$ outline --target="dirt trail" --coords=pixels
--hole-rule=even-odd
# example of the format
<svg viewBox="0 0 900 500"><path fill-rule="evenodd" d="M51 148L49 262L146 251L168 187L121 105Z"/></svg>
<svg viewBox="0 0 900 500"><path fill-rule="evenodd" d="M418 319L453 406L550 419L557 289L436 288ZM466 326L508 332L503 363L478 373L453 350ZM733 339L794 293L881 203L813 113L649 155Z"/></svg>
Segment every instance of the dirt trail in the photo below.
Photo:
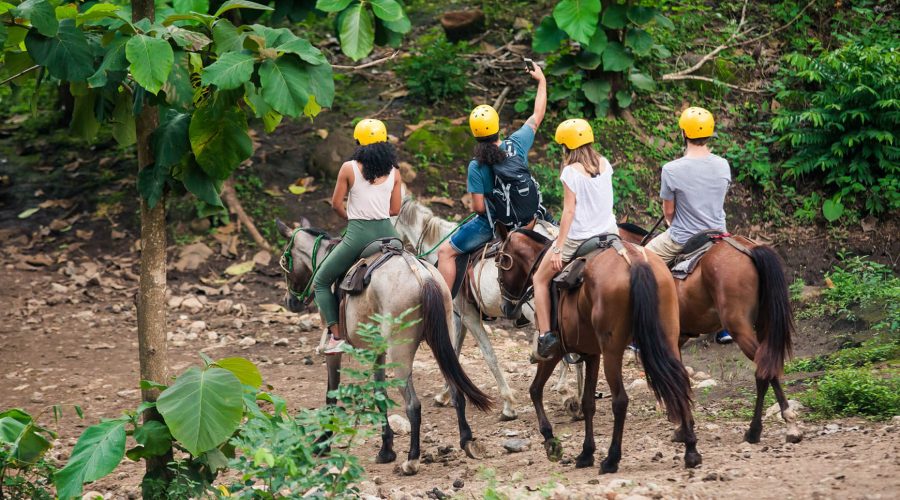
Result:
<svg viewBox="0 0 900 500"><path fill-rule="evenodd" d="M557 498L626 495L652 497L737 498L896 498L900 489L900 425L848 420L802 424L806 437L800 445L785 444L783 423L768 419L760 445L741 443L748 421L711 416L723 411L722 397L750 388L741 363L734 367L736 346L699 346L686 350L686 363L723 380L713 393L698 392L697 421L703 465L694 471L682 468L682 447L669 441L671 430L646 390L632 390L624 444L624 455L618 474L600 476L597 467L576 470L570 460L580 452L583 427L564 413L559 394L548 395L548 411L566 452L562 463L549 463L545 457L527 390L534 368L528 364L524 333L494 327L492 337L506 374L518 397L519 420L500 423L497 413L469 412L473 429L489 454L483 461L470 460L458 449L454 411L433 406L432 398L439 389L439 371L424 344L415 363L416 385L423 403L423 464L417 477L403 477L394 472L394 464L374 464L378 441L372 438L358 447L371 479L362 485L367 493L398 498L424 495L433 489L477 499L492 483L487 477L493 472L497 490L518 498L552 491ZM60 446L52 453L63 460L83 428L138 404L135 319L132 300L135 284L102 267L98 281L81 286L61 272L22 271L7 257L0 272L0 301L6 305L0 318L0 407L20 406L35 413L47 405L61 402L82 404L86 414L85 422L70 414L60 422ZM259 305L276 302L281 295L278 279L251 273L222 297L204 296L189 280L169 282L175 295L184 296L191 290L208 303L199 311L178 310L171 313L170 371L177 374L196 361L200 350L215 358L240 354L259 364L266 381L295 408L319 406L324 395L324 364L313 352L319 334L307 317L265 311ZM107 478L89 487L112 498L136 498L141 471L139 464L125 464ZM461 363L476 382L496 396L496 387L474 344L466 342ZM599 460L605 453L612 424L609 399L601 399L595 419ZM508 455L502 443L512 437L528 440L529 450ZM626 366L626 386L641 374L632 359ZM400 457L406 452L409 438L400 435L395 443ZM206 322L195 340L189 331L196 321ZM241 339L254 338L255 345L241 345ZM218 301L233 301L226 311ZM273 345L284 337L288 345Z"/></svg>

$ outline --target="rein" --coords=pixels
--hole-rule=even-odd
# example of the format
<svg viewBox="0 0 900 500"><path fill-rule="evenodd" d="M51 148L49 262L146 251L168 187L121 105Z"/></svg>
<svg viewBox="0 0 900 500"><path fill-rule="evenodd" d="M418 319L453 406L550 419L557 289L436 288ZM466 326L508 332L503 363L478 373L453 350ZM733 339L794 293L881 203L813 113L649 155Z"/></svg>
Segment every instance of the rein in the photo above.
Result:
<svg viewBox="0 0 900 500"><path fill-rule="evenodd" d="M514 296L508 292L502 280L502 273L498 273L497 279L500 290L501 297L514 305L515 309L518 309L533 296L534 289L533 284L533 276L536 272L542 260L552 245L552 240L541 250L536 259L532 264L525 278L526 285L520 295ZM513 264L513 257L505 252L505 248L509 238L504 241L499 250L496 260L496 266L502 270L507 271L511 269ZM504 265L504 256L508 261L508 265Z"/></svg>
<svg viewBox="0 0 900 500"><path fill-rule="evenodd" d="M423 223L423 228L414 246L414 251L417 259L422 259L433 253L461 227L475 217L477 213L471 213L457 224L452 230L427 251L419 253L425 237L428 231L429 224L436 219L440 220L436 215L432 214L429 219ZM400 211L394 223L395 230L400 220L404 210L414 199L408 196L402 203ZM408 222L403 223L408 225Z"/></svg>
<svg viewBox="0 0 900 500"><path fill-rule="evenodd" d="M312 251L310 255L311 267L311 277L306 286L302 292L298 292L292 288L290 281L290 276L293 270L293 260L292 251L296 234L301 231L307 232L302 227L294 230L279 260L279 264L281 268L285 273L285 281L287 286L288 292L300 301L306 304L310 301L313 295L312 288L313 278L318 270L319 265L318 258L319 249L322 241L326 238L326 234L318 234L314 241Z"/></svg>

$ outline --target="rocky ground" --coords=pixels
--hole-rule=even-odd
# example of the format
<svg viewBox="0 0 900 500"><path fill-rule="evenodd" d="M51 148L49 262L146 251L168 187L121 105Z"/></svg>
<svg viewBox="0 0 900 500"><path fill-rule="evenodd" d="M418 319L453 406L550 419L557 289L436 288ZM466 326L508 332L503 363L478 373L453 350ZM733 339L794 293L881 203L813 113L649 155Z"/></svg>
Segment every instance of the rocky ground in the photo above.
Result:
<svg viewBox="0 0 900 500"><path fill-rule="evenodd" d="M519 420L501 423L498 413L469 412L474 433L484 444L488 455L481 461L470 460L458 449L454 411L430 403L439 388L439 371L424 344L415 363L416 386L423 401L423 465L415 478L398 475L393 466L373 463L379 442L372 438L357 447L370 476L362 488L367 494L395 498L454 495L460 498L480 497L494 491L511 497L616 498L896 498L900 485L900 417L887 424L852 419L802 423L806 438L799 444L785 444L783 423L771 412L760 445L743 443L752 372L735 347L695 342L685 349L686 363L694 369L699 445L705 461L699 469L684 470L681 446L668 441L672 430L655 406L632 357L626 365L626 382L631 398L619 473L599 476L597 468L575 469L572 460L580 451L584 425L565 414L560 394L548 396L548 411L565 451L563 462L551 463L545 457L527 391L533 372L524 332L494 324L491 336L510 384L517 393ZM0 317L0 407L23 407L34 414L55 403L79 403L86 413L83 422L70 411L58 424L60 439L52 454L62 462L84 426L135 407L139 401L136 327L134 305L136 258L130 249L93 258L71 244L55 250L35 253L11 240L2 250L0 301L6 305ZM314 352L320 333L315 315L291 315L278 306L284 289L275 263L267 252L243 254L229 270L216 256L230 243L226 240L211 247L199 244L182 247L171 261L169 361L171 374L198 362L198 351L213 357L244 356L259 364L266 382L294 408L319 406L324 396L324 360ZM130 462L90 488L110 498L136 498L142 470ZM461 364L480 386L496 396L496 386L473 343L465 344ZM608 398L602 398L595 418L598 457L604 456L613 423ZM803 323L796 343L801 354L823 344L820 337L831 333L817 324ZM409 444L403 433L395 442L401 458ZM392 419L402 433L405 418L399 415ZM47 412L41 420L53 426Z"/></svg>

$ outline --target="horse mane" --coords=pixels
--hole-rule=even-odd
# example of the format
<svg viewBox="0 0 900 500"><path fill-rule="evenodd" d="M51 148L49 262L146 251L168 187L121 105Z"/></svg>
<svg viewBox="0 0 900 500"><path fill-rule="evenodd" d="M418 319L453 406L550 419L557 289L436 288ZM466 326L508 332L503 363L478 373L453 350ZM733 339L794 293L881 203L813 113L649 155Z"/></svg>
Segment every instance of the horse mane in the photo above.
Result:
<svg viewBox="0 0 900 500"><path fill-rule="evenodd" d="M618 227L632 233L642 237L648 235L649 233L648 231L641 227L629 222L617 223Z"/></svg>
<svg viewBox="0 0 900 500"><path fill-rule="evenodd" d="M421 227L423 232L419 241L427 242L440 240L442 238L444 231L455 223L446 220L435 215L431 208L417 201L414 197L408 196L401 206L401 210L397 217L399 225L410 227Z"/></svg>
<svg viewBox="0 0 900 500"><path fill-rule="evenodd" d="M302 231L306 232L306 233L316 237L321 236L330 239L334 238L326 231L322 229L318 228L302 228Z"/></svg>
<svg viewBox="0 0 900 500"><path fill-rule="evenodd" d="M533 240L544 245L550 244L552 240L541 234L535 231L529 229L521 228L515 231L516 232L523 234L529 237Z"/></svg>

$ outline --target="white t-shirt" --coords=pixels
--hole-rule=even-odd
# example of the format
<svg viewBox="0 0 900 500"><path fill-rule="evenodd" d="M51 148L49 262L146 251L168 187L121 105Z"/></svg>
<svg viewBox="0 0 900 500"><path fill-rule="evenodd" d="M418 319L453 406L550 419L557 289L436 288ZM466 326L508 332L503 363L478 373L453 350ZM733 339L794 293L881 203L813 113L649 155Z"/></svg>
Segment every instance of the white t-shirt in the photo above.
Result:
<svg viewBox="0 0 900 500"><path fill-rule="evenodd" d="M572 166L565 166L560 177L561 181L575 194L576 200L574 217L567 239L582 240L601 233L618 233L617 224L613 209L612 167L604 157L603 162L605 168L597 177L591 177Z"/></svg>

